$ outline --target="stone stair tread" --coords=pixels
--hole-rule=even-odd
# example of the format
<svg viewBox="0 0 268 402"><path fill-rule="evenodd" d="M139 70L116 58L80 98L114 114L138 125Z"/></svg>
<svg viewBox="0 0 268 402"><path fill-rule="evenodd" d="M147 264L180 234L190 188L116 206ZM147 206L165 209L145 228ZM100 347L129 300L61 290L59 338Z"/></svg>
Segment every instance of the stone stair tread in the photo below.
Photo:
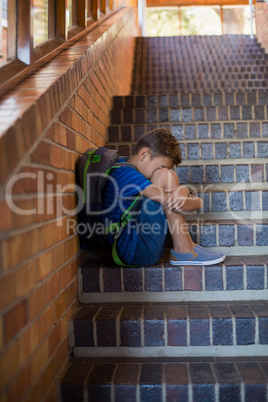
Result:
<svg viewBox="0 0 268 402"><path fill-rule="evenodd" d="M164 362L161 358L128 358L123 359L117 358L106 359L102 358L73 358L70 362L60 385L61 397L62 402L85 402L89 400L96 401L139 402L143 401L164 402L196 400L224 400L241 401L244 397L249 401L265 402L267 395L268 369L268 358L249 358L224 358L170 359Z"/></svg>
<svg viewBox="0 0 268 402"><path fill-rule="evenodd" d="M81 321L117 321L118 319L123 321L138 320L142 319L147 320L162 320L165 313L169 319L175 319L184 320L188 318L194 320L206 319L241 318L263 318L268 319L268 300L259 300L255 301L249 300L245 301L234 301L188 302L184 301L170 302L152 302L118 303L103 303L81 304L71 319L72 322ZM268 333L264 333L265 336L268 340ZM144 308L144 314L141 312Z"/></svg>
<svg viewBox="0 0 268 402"><path fill-rule="evenodd" d="M245 264L247 265L251 265L253 260L256 265L268 264L268 255L263 255L259 256L255 255L249 255L247 256L227 256L222 265L233 265L235 261L235 263L239 265ZM106 255L104 258L101 258L102 251L99 251L98 257L93 259L89 259L80 266L80 269L103 268L115 268L122 269L117 266L110 257ZM154 265L155 266L146 267L146 269L155 268L162 268L163 259L159 263ZM129 269L134 270L138 268L123 267L123 269ZM173 267L166 261L165 266L168 267ZM169 250L165 251L168 252Z"/></svg>

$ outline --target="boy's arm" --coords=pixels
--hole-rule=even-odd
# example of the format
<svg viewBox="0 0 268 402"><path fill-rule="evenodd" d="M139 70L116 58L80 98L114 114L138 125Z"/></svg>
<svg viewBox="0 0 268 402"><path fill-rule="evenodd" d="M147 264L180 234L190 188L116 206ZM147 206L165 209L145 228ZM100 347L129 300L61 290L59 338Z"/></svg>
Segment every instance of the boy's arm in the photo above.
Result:
<svg viewBox="0 0 268 402"><path fill-rule="evenodd" d="M198 197L191 195L187 187L185 186L180 186L175 189L166 189L154 184L152 184L140 193L146 197L160 203L169 209L175 212L189 212L194 211L201 208L203 204L202 199Z"/></svg>

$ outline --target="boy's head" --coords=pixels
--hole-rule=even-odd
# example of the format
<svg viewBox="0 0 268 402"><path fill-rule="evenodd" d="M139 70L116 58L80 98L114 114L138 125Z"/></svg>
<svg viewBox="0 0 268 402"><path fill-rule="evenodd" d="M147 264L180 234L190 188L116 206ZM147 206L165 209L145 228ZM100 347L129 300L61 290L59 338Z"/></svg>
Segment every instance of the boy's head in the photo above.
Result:
<svg viewBox="0 0 268 402"><path fill-rule="evenodd" d="M177 140L169 130L164 128L159 128L161 129L156 129L149 132L143 135L138 141L135 147L134 151L134 155L137 155L142 148L149 148L150 152L151 158L152 159L156 157L165 157L170 159L173 161L173 165L178 166L181 162L181 153L179 145Z"/></svg>

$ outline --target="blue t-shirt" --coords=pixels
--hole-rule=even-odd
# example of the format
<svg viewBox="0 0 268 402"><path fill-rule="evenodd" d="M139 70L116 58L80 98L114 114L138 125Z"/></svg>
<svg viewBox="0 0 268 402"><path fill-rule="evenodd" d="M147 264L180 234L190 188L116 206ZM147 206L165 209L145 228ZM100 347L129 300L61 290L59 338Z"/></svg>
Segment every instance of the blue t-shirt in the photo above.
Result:
<svg viewBox="0 0 268 402"><path fill-rule="evenodd" d="M103 213L102 218L106 226L120 221L122 215L131 204L138 194L152 184L149 180L134 168L130 167L126 164L126 166L122 166L118 168L113 169L111 173L111 179L108 180L103 192ZM133 224L133 220L132 219L122 231L117 241L117 252L119 256L126 264L131 265L136 250L138 235ZM108 237L108 242L112 245L114 241L114 234L110 233ZM119 162L125 162L124 159L119 158Z"/></svg>

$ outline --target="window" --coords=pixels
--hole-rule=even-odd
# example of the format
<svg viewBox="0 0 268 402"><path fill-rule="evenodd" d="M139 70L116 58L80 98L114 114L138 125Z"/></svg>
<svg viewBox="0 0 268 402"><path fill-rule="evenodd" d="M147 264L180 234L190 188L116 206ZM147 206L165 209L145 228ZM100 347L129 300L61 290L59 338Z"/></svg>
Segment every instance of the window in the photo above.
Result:
<svg viewBox="0 0 268 402"><path fill-rule="evenodd" d="M223 6L223 34L251 34L250 19L250 6ZM254 34L255 32L255 25L254 23L253 26Z"/></svg>
<svg viewBox="0 0 268 402"><path fill-rule="evenodd" d="M70 28L74 26L72 25L76 25L75 22L75 18L74 19L73 21L73 15L74 13L74 18L75 16L75 9L74 11L73 9L73 0L69 0L68 3L68 8L67 10L68 16L67 20L68 24L68 28ZM73 14L73 10L74 12Z"/></svg>
<svg viewBox="0 0 268 402"><path fill-rule="evenodd" d="M90 25L91 21L98 18L97 2L92 2L91 0L87 0L87 26Z"/></svg>
<svg viewBox="0 0 268 402"><path fill-rule="evenodd" d="M7 31L8 27L7 16L7 2L8 1L4 0L0 3L0 20L1 24L0 29L0 64L1 64L6 61L7 57Z"/></svg>
<svg viewBox="0 0 268 402"><path fill-rule="evenodd" d="M34 20L34 33L33 38L34 42L34 46L36 46L42 43L47 40L48 40L48 0L34 0L33 4Z"/></svg>
<svg viewBox="0 0 268 402"><path fill-rule="evenodd" d="M0 0L0 73L0 96L9 90L23 78L27 72L33 72L48 60L41 59L60 46L66 41L81 33L106 15L113 9L113 0L93 0Z"/></svg>
<svg viewBox="0 0 268 402"><path fill-rule="evenodd" d="M165 36L188 35L211 35L234 34L250 34L250 10L249 6L202 6L198 7L146 7L146 13L145 28L146 36Z"/></svg>

